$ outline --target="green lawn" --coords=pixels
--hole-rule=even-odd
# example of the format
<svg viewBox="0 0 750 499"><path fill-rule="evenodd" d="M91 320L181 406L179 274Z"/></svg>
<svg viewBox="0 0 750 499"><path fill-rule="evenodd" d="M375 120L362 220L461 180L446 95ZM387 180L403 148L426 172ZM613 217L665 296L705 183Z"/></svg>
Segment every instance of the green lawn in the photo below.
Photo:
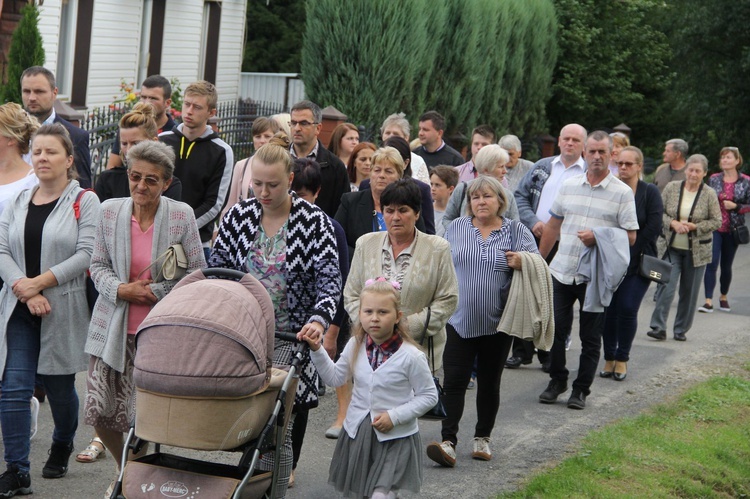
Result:
<svg viewBox="0 0 750 499"><path fill-rule="evenodd" d="M675 401L657 407L640 416L620 421L593 433L584 439L581 450L555 467L531 477L519 491L498 496L505 498L536 497L587 497L608 498L631 497L747 497L750 493L750 375L738 377L732 376L715 377L691 388ZM749 364L743 367L750 372Z"/></svg>

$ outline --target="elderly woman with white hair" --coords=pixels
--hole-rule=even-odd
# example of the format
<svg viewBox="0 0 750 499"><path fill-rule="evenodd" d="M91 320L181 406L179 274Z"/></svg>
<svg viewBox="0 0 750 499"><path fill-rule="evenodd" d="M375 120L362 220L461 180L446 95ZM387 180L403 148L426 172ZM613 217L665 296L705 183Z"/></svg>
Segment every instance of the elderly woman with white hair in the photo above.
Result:
<svg viewBox="0 0 750 499"><path fill-rule="evenodd" d="M520 139L514 135L509 134L501 137L498 142L498 145L506 150L509 155L509 160L506 166L507 171L505 177L508 189L512 192L514 192L527 172L533 168L534 163L528 160L521 158L522 150L522 145Z"/></svg>
<svg viewBox="0 0 750 499"><path fill-rule="evenodd" d="M404 113L395 113L388 116L384 121L380 129L383 142L392 136L397 136L403 138L408 144L410 141L410 125ZM411 152L411 159L410 164L406 167L405 176L412 177L429 185L430 182L428 169L424 160L422 157Z"/></svg>
<svg viewBox="0 0 750 499"><path fill-rule="evenodd" d="M507 164L510 158L508 152L498 144L492 144L482 148L473 160L479 176L470 182L461 182L455 189L446 208L442 222L446 230L452 221L465 213L468 205L467 189L482 176L492 177L502 183L507 171ZM506 200L505 218L519 220L519 213L513 193L501 184Z"/></svg>

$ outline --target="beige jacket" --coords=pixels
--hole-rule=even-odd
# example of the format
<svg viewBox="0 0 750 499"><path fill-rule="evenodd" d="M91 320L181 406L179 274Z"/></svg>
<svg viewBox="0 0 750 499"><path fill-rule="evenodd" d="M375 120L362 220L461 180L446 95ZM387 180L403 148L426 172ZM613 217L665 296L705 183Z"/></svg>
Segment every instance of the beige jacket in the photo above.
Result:
<svg viewBox="0 0 750 499"><path fill-rule="evenodd" d="M717 195L715 191L707 185L703 185L700 193L695 202L695 207L692 213L691 221L696 224L697 229L688 234L689 243L694 267L698 267L709 264L712 259L712 250L713 232L721 226L721 213ZM666 240L670 243L674 234L670 226L672 221L679 218L679 206L680 194L683 183L682 181L674 181L667 184L662 194L664 205L663 223Z"/></svg>
<svg viewBox="0 0 750 499"><path fill-rule="evenodd" d="M533 340L535 346L541 350L549 351L552 346L555 328L554 323L553 292L552 278L545 260L538 254L527 252L519 252L522 259L522 267L520 271L515 270L513 279L510 286L508 300L496 330L526 340Z"/></svg>
<svg viewBox="0 0 750 499"><path fill-rule="evenodd" d="M437 236L428 235L416 230L416 237L409 267L404 276L401 294L401 307L406 318L411 336L418 343L422 342L428 306L431 312L426 335L433 336L435 363L434 370L440 369L442 362L442 356L446 340L445 324L457 307L458 299L458 285L449 245L447 241ZM382 276L382 247L388 232L376 232L361 236L358 240L344 291L344 305L353 323L358 322L359 297L366 280Z"/></svg>

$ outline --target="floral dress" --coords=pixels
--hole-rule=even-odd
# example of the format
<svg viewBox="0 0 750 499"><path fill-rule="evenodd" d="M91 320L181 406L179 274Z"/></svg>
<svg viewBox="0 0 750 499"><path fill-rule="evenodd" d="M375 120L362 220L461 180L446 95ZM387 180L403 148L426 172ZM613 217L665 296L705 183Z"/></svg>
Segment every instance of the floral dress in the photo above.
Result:
<svg viewBox="0 0 750 499"><path fill-rule="evenodd" d="M248 253L247 262L247 271L254 277L259 280L271 297L275 314L275 327L277 332L292 333L291 329L287 301L286 264L286 257L287 221L275 235L269 237L265 232L262 225L260 225L253 244ZM275 362L280 363L276 358Z"/></svg>

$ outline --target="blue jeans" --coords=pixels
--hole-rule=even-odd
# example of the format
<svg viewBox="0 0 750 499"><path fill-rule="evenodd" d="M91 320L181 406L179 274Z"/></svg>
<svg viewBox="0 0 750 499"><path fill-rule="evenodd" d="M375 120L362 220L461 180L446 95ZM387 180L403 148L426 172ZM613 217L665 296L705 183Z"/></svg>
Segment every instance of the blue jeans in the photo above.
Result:
<svg viewBox="0 0 750 499"><path fill-rule="evenodd" d="M614 294L606 313L605 324L603 336L604 356L605 360L610 361L614 360L627 363L633 340L636 334L638 314L641 302L651 282L638 274L626 276Z"/></svg>
<svg viewBox="0 0 750 499"><path fill-rule="evenodd" d="M7 356L2 382L2 393L0 397L0 418L4 447L4 458L8 466L15 465L22 471L27 472L31 468L29 463L31 421L30 402L33 393L40 349L41 318L31 315L26 305L19 302L11 315L7 327ZM73 442L78 423L79 400L75 388L75 373L66 375L41 375L47 394L55 426L52 440L57 443L67 444Z"/></svg>
<svg viewBox="0 0 750 499"><path fill-rule="evenodd" d="M713 299L713 294L716 282L716 274L719 267L721 272L720 277L720 294L724 296L728 294L732 278L732 266L738 247L738 246L731 231L726 233L715 231L713 233L712 259L711 263L707 265L704 277L704 281L705 295L707 299Z"/></svg>

